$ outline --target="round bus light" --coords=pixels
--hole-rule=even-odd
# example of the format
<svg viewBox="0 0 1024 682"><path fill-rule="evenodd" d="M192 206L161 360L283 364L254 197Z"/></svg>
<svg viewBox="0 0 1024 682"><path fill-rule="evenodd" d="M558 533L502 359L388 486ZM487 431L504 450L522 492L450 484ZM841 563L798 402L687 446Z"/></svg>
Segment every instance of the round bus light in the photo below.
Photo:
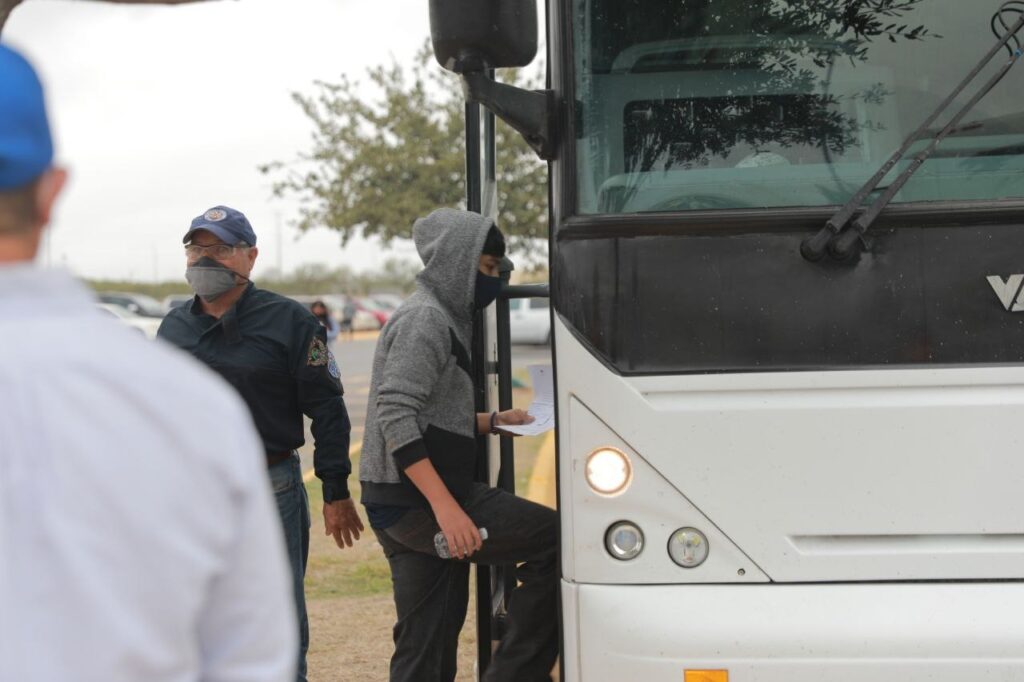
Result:
<svg viewBox="0 0 1024 682"><path fill-rule="evenodd" d="M699 530L689 527L684 527L674 532L669 540L668 551L672 560L681 567L688 568L694 568L702 564L706 559L709 553L709 546L706 536Z"/></svg>
<svg viewBox="0 0 1024 682"><path fill-rule="evenodd" d="M587 458L585 469L585 477L588 484L596 493L607 496L617 495L627 490L632 478L632 468L628 457L622 452L613 448L606 447L595 450Z"/></svg>
<svg viewBox="0 0 1024 682"><path fill-rule="evenodd" d="M621 521L610 526L605 535L605 545L608 552L615 558L621 560L631 560L640 554L644 546L644 536L641 530L635 524L625 521Z"/></svg>

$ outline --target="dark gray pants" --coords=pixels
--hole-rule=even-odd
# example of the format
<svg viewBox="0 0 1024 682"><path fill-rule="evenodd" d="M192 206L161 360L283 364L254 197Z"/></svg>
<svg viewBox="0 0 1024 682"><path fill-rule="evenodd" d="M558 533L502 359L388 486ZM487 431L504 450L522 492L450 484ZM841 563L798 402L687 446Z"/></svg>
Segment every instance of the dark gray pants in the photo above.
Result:
<svg viewBox="0 0 1024 682"><path fill-rule="evenodd" d="M390 682L450 682L456 678L458 636L465 619L468 601L469 562L488 564L519 563L516 573L519 584L510 597L506 632L493 657L485 678L486 682L547 682L558 653L557 608L557 512L482 483L476 485L462 506L478 527L487 529L489 537L469 561L445 560L436 555L433 539L439 528L429 509L411 509L396 524L384 530L374 530L390 563L398 621L394 628L395 652L391 660Z"/></svg>

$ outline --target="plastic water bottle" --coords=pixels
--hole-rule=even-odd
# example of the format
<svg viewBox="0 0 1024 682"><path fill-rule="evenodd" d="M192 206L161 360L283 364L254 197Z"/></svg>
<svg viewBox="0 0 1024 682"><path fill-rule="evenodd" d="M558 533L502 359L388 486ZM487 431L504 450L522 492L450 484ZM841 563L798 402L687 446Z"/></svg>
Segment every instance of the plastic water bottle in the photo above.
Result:
<svg viewBox="0 0 1024 682"><path fill-rule="evenodd" d="M449 549L445 534L440 530L434 537L434 544L436 552L440 558L447 559L452 558ZM485 540L489 537L486 528L478 528L478 530L482 540Z"/></svg>

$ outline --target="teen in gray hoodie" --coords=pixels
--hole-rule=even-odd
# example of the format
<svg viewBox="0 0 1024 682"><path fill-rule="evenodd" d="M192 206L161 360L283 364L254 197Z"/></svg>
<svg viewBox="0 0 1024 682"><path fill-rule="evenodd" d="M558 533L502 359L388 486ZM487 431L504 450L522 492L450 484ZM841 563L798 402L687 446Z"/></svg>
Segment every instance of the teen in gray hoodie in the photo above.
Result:
<svg viewBox="0 0 1024 682"><path fill-rule="evenodd" d="M455 678L458 637L467 609L469 562L517 565L518 586L511 596L506 631L484 679L524 682L547 679L557 656L557 514L552 510L474 481L477 459L475 436L499 427L533 420L520 410L488 414L475 414L470 354L473 314L494 300L499 290L498 266L504 254L504 238L491 220L470 212L442 209L416 222L413 229L414 241L426 268L417 277L416 292L395 312L381 334L375 354L360 472L362 501L391 567L398 621L394 629L395 651L391 661L391 682L449 681ZM439 529L444 534L453 559L439 558L433 540ZM487 540L481 539L480 527L487 529Z"/></svg>

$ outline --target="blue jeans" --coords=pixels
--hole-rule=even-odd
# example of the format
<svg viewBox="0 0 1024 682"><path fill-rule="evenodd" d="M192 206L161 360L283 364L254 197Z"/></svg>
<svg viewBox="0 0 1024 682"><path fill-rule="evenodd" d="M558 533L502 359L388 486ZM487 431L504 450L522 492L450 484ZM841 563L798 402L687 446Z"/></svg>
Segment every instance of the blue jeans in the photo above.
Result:
<svg viewBox="0 0 1024 682"><path fill-rule="evenodd" d="M306 682L306 654L309 642L309 635L304 593L304 576L309 552L309 535L311 522L308 499L302 477L299 457L294 456L269 468L269 474L283 528L287 554L293 577L294 593L300 638L300 648L296 681Z"/></svg>

